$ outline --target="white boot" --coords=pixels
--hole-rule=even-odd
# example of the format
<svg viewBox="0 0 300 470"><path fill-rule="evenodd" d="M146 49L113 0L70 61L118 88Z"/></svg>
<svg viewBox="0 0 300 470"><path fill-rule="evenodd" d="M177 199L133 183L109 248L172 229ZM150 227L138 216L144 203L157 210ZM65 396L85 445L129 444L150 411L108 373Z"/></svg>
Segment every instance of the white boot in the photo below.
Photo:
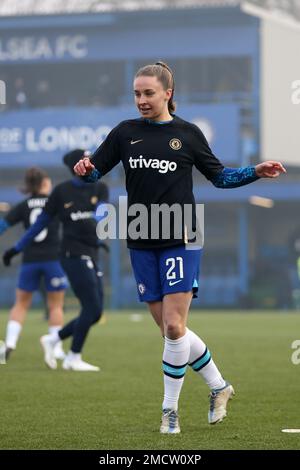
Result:
<svg viewBox="0 0 300 470"><path fill-rule="evenodd" d="M81 354L75 354L71 351L70 351L64 360L62 365L63 369L67 370L80 371L100 371L100 368L83 361L81 358Z"/></svg>
<svg viewBox="0 0 300 470"><path fill-rule="evenodd" d="M51 369L57 369L57 363L54 352L55 348L55 342L54 344L50 335L45 335L40 338L40 342L44 352L44 360L47 366Z"/></svg>

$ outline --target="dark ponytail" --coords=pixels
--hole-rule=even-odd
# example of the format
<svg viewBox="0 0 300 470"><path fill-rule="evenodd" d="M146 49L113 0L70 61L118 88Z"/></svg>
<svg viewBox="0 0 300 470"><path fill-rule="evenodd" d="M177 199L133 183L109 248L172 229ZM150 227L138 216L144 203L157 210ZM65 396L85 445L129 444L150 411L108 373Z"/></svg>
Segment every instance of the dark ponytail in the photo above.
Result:
<svg viewBox="0 0 300 470"><path fill-rule="evenodd" d="M134 77L136 78L140 76L152 76L156 77L162 83L164 90L172 89L172 94L168 102L168 109L170 114L174 113L176 109L176 103L173 101L174 97L175 85L174 76L172 71L170 67L165 63L161 61L157 61L155 64L147 65L139 69Z"/></svg>

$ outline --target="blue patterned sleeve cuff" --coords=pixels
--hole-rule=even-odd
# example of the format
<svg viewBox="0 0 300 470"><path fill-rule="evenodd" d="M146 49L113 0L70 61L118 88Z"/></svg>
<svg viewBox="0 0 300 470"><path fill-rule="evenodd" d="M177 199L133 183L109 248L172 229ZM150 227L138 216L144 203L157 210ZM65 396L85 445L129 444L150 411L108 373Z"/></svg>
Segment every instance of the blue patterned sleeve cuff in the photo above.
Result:
<svg viewBox="0 0 300 470"><path fill-rule="evenodd" d="M97 169L93 169L93 170L90 175L86 176L82 176L83 181L85 181L87 183L93 183L97 181L97 180L101 178L101 174L100 173Z"/></svg>
<svg viewBox="0 0 300 470"><path fill-rule="evenodd" d="M255 166L247 166L249 167L231 168L225 168L211 181L216 187L225 189L228 188L234 188L249 184L259 179L257 175L255 170Z"/></svg>

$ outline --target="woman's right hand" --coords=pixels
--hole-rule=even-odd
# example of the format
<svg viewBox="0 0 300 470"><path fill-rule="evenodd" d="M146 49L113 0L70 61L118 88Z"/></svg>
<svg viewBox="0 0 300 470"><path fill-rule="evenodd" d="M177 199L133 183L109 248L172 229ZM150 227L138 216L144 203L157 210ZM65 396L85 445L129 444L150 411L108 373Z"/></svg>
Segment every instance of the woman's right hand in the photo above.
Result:
<svg viewBox="0 0 300 470"><path fill-rule="evenodd" d="M77 162L73 169L76 175L81 176L86 176L90 175L95 168L95 167L91 162L89 158L85 157Z"/></svg>

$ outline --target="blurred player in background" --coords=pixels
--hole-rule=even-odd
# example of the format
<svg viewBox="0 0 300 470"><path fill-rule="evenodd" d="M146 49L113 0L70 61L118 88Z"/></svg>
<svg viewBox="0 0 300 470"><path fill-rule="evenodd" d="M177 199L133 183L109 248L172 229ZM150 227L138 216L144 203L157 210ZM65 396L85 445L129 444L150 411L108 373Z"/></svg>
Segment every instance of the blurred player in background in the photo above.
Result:
<svg viewBox="0 0 300 470"><path fill-rule="evenodd" d="M59 222L56 217L48 227L35 237L33 243L24 250L23 258L20 270L15 303L10 312L9 320L7 325L5 342L6 348L6 361L16 346L28 311L32 302L33 292L39 289L41 279L44 283L45 294L49 315L49 334L57 332L63 326L63 305L66 286L66 278L59 261ZM31 168L26 171L25 178L25 184L23 192L29 196L10 210L3 219L0 219L0 234L4 233L8 228L18 223L22 223L25 229L29 228L36 220L38 216L42 211L47 201L52 188L51 181L47 174L41 168ZM55 355L56 359L64 359L65 355L63 351L61 341L56 346Z"/></svg>
<svg viewBox="0 0 300 470"><path fill-rule="evenodd" d="M201 130L195 125L181 119L175 115L173 73L166 64L161 62L141 68L137 73L134 82L135 102L142 118L123 121L113 129L91 158L84 158L75 167L75 172L89 181L95 181L107 173L121 161L125 169L129 208L139 203L148 210L147 236L131 237L129 227L134 217L128 215L128 245L140 299L148 303L149 309L165 338L165 345L163 354L164 392L161 433L180 433L177 410L179 397L188 365L201 376L211 390L208 423L213 424L221 421L226 415L227 403L234 393L232 385L225 381L214 362L204 341L186 327L188 314L192 298L198 290L198 277L201 249L186 250L187 239L183 230L179 238L175 232L174 223L169 219L168 225L170 236L162 237L163 219L158 236L152 237L152 230L158 233L151 219L152 205L180 206L182 214L186 205L192 208L192 222L195 230L195 202L192 190L192 170L194 166L218 188L232 188L251 183L261 177L275 178L286 171L279 162L265 162L255 166L236 168L225 168L213 154Z"/></svg>
<svg viewBox="0 0 300 470"><path fill-rule="evenodd" d="M61 263L67 275L73 290L81 305L81 310L79 316L68 323L61 329L41 338L45 362L51 369L56 369L55 348L57 343L72 336L71 348L63 363L63 368L67 370L82 371L99 371L99 367L90 364L82 360L81 352L91 326L98 322L102 314L103 308L103 300L102 273L98 268L98 252L100 243L96 233L96 215L97 207L108 200L108 188L103 182L87 185L81 179L74 175L73 167L84 154L84 150L77 149L65 155L63 161L72 173L73 178L58 185L54 189L37 221L26 233L16 246L5 253L3 258L9 260L19 252L24 250L40 232L44 230L56 217L61 221L63 228L63 234L61 248Z"/></svg>

